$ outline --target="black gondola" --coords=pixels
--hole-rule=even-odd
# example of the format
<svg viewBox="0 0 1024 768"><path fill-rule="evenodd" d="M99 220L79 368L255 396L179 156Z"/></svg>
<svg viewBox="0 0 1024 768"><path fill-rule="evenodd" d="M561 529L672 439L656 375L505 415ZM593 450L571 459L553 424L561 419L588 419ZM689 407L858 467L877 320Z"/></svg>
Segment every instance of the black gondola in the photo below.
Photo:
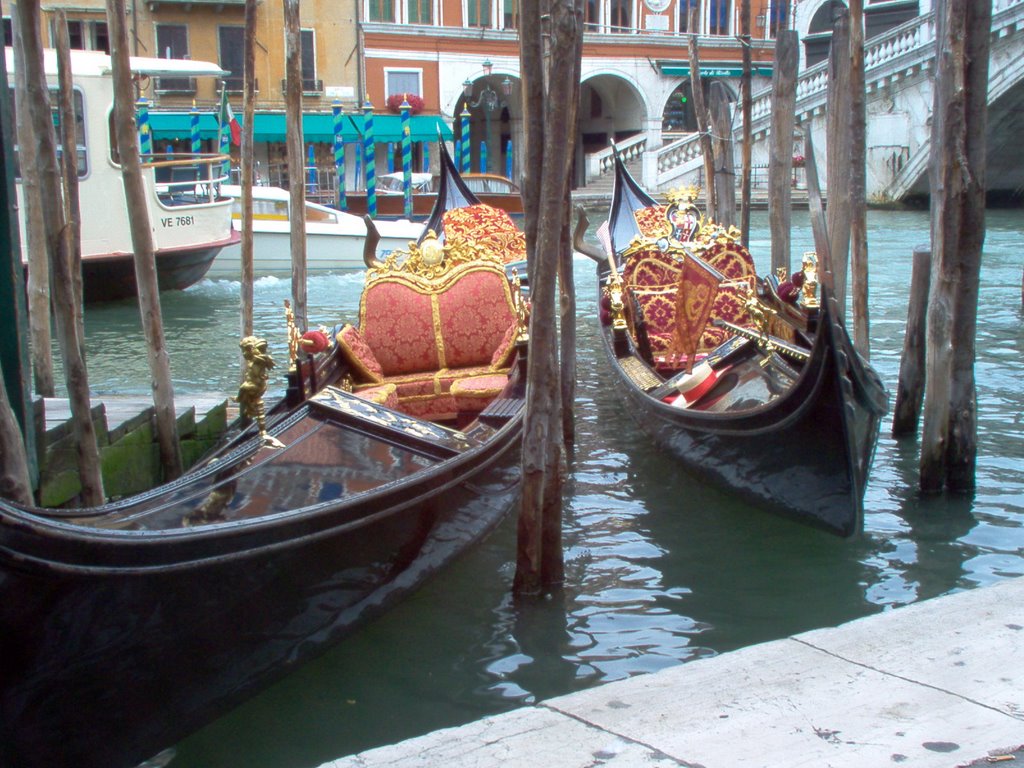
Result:
<svg viewBox="0 0 1024 768"><path fill-rule="evenodd" d="M254 424L200 467L149 492L94 508L57 510L0 504L0 765L25 768L71 764L80 768L128 768L166 748L379 614L489 532L518 500L526 350L525 311L518 288L504 274L504 253L485 254L449 233L446 243L423 241L401 260L392 254L386 264L372 259L360 305L360 326L343 325L333 340L321 330L289 338L297 353L283 406L263 415L259 379L271 363L258 339L243 341L260 364L238 393ZM422 371L408 356L400 373L395 350L409 356L416 301L426 310L419 327L432 341L458 323L438 371ZM387 338L386 314L375 303L379 285L391 291L379 301L403 300L401 339L373 366L373 339Z"/></svg>
<svg viewBox="0 0 1024 768"><path fill-rule="evenodd" d="M735 235L706 221L684 192L673 190L668 207L660 205L638 186L617 156L613 199L602 251L584 241L585 216L577 227L576 248L596 260L603 344L614 378L643 429L692 474L760 506L849 537L863 526L863 496L887 395L878 375L855 351L836 310L826 272L815 293L812 256L807 275L778 276L763 281L754 274L752 260ZM625 278L631 273L649 275L665 262L673 278L651 287ZM746 262L750 269L722 272L720 266ZM740 310L737 317L721 317L721 308ZM645 304L645 290L662 304ZM733 260L714 265L723 253ZM665 332L666 313L673 328Z"/></svg>

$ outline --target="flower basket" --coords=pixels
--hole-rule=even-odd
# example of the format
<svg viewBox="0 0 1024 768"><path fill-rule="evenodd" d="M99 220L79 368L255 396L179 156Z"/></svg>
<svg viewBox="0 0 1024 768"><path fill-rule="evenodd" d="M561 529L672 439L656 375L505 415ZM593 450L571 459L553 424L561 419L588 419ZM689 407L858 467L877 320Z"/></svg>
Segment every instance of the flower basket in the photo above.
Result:
<svg viewBox="0 0 1024 768"><path fill-rule="evenodd" d="M792 163L794 168L803 168L805 165L805 159L803 155L794 155L792 159Z"/></svg>
<svg viewBox="0 0 1024 768"><path fill-rule="evenodd" d="M389 96L386 103L389 111L396 114L400 114L403 100L407 100L410 106L410 114L417 114L423 109L424 103L422 98L416 94L395 93Z"/></svg>

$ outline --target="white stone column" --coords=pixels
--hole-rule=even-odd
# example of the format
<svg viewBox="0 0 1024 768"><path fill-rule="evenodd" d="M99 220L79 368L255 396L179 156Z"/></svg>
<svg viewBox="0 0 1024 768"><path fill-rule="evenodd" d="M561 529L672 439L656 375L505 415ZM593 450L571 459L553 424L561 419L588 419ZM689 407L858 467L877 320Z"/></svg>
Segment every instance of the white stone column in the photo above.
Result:
<svg viewBox="0 0 1024 768"><path fill-rule="evenodd" d="M645 120L645 132L647 139L646 147L643 154L642 169L642 178L640 182L643 188L653 193L657 190L657 183L658 171L657 164L658 152L662 145L662 116L658 114L656 118L652 117Z"/></svg>

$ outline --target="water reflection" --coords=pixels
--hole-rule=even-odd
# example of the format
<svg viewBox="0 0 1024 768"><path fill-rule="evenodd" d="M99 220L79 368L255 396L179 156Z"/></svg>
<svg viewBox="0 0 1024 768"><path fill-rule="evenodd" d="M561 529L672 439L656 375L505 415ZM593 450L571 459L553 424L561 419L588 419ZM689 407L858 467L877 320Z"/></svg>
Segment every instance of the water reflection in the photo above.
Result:
<svg viewBox="0 0 1024 768"><path fill-rule="evenodd" d="M866 495L865 533L849 541L750 508L694 481L651 447L616 397L602 364L593 321L594 293L590 262L578 262L576 276L580 304L577 444L566 489L565 530L566 586L554 599L516 605L509 596L514 567L515 525L510 517L491 538L403 604L322 657L179 745L172 768L312 766L349 753L608 681L654 670L1024 573L1024 445L1020 384L1024 377L1024 342L1020 290L1024 212L990 212L984 259L978 335L979 453L975 494L921 498L917 492L917 440L893 441L884 422ZM223 362L237 355L238 283L206 281L187 292L162 295L175 387L180 392L234 391L238 373ZM872 361L892 393L898 376L913 247L928 240L927 213L872 212L869 217ZM146 391L148 377L136 310L129 304L87 310L90 377L96 391ZM310 322L328 325L357 318L360 273L312 279L309 288ZM274 357L285 355L281 306L291 289L287 279L261 278L256 288L256 332L270 339ZM765 214L755 214L753 248L759 271L766 272L769 249ZM806 214L794 223L795 252L811 241Z"/></svg>

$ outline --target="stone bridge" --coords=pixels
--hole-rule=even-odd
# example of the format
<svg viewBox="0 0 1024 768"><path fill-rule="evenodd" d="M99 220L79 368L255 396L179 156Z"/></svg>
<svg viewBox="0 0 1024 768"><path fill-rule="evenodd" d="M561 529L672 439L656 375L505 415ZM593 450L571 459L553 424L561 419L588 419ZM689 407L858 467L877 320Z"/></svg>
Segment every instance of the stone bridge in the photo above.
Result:
<svg viewBox="0 0 1024 768"><path fill-rule="evenodd" d="M867 194L870 202L883 203L928 195L928 170L935 67L935 12L929 12L867 41L865 48ZM993 0L988 97L987 186L990 191L1019 195L1024 192L1024 149L1016 143L1024 141L1024 0ZM642 136L630 141L627 150L632 156L643 156L643 184L654 191L696 182L703 169L697 134L693 134L651 151ZM795 152L802 153L802 132L812 129L821 186L828 188L825 176L827 60L803 71L797 84ZM767 165L771 102L770 89L754 94L752 107L753 165ZM734 121L736 146L742 139L742 126L738 113Z"/></svg>

